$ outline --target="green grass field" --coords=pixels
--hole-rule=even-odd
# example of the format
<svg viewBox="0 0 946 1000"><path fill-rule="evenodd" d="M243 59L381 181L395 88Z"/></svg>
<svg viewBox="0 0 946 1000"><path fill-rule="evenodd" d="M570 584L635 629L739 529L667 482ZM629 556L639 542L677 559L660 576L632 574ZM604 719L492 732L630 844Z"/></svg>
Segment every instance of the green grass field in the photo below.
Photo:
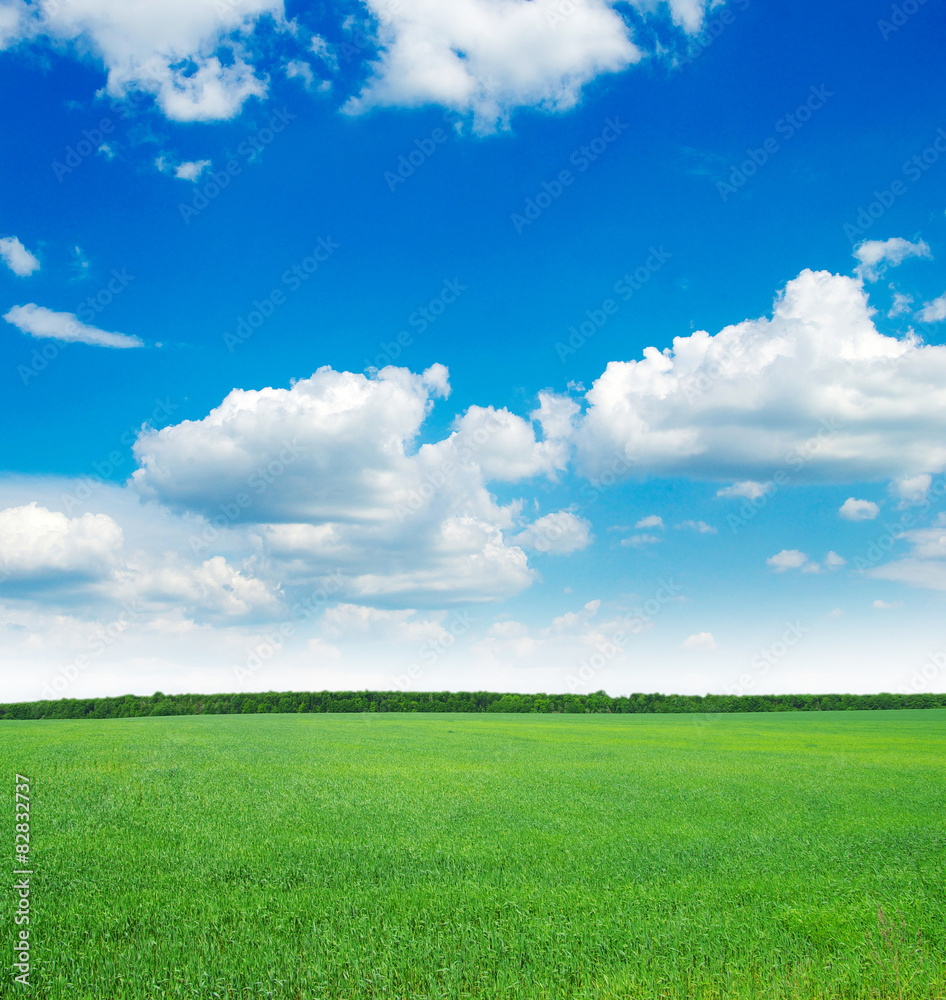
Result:
<svg viewBox="0 0 946 1000"><path fill-rule="evenodd" d="M719 716L252 715L61 722L5 722L0 725L0 754L8 780L8 857L12 859L14 773L32 777L33 997L69 1000L172 997L375 998L833 998L946 997L946 710ZM6 956L12 962L13 918L4 916ZM16 992L5 972L4 996Z"/></svg>

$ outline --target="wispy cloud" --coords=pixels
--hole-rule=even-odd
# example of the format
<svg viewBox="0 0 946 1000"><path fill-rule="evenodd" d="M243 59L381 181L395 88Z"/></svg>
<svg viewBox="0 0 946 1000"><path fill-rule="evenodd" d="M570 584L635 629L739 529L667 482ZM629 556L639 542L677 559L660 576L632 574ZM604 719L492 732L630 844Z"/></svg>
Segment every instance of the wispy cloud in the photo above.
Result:
<svg viewBox="0 0 946 1000"><path fill-rule="evenodd" d="M144 346L143 341L137 337L119 333L107 332L83 323L73 313L57 312L33 303L13 307L2 317L24 333L36 338L48 338L66 342L74 342L97 346L116 348L135 348Z"/></svg>

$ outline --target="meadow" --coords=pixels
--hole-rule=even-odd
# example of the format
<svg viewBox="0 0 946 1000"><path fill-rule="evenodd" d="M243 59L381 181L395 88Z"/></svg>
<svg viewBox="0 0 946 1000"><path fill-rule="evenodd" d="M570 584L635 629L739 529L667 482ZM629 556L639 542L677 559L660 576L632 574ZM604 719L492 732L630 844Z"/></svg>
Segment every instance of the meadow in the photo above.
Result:
<svg viewBox="0 0 946 1000"><path fill-rule="evenodd" d="M8 783L8 857L12 859L14 774L32 778L32 997L57 1000L122 1000L134 998L385 998L752 999L946 998L946 710L914 711L677 715L323 714L203 716L0 722L0 758ZM13 938L12 895L1 922L8 962ZM3 995L24 995L4 972Z"/></svg>

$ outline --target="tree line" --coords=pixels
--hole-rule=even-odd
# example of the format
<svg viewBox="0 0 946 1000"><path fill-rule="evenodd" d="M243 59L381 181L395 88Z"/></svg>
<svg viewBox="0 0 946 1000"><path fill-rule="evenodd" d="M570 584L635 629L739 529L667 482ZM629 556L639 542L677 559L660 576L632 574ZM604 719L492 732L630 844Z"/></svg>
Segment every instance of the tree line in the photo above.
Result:
<svg viewBox="0 0 946 1000"><path fill-rule="evenodd" d="M366 691L283 692L167 695L159 691L149 696L124 695L119 697L49 700L0 705L0 720L91 719L222 714L295 713L465 712L478 713L614 713L618 714L783 712L946 708L946 694L877 694L717 695L635 694L613 697L602 691L586 694L515 694L491 692L423 692Z"/></svg>

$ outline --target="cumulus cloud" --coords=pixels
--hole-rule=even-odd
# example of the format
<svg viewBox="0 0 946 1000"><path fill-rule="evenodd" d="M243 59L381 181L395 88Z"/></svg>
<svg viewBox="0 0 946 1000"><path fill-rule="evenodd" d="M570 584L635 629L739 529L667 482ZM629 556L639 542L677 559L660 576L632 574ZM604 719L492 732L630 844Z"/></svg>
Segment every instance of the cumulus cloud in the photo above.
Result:
<svg viewBox="0 0 946 1000"><path fill-rule="evenodd" d="M129 2L116 4L110 0L71 0L67 4L46 0L35 6L20 5L16 22L0 23L0 46L8 46L18 41L47 39L57 47L70 46L79 54L93 56L107 71L106 92L117 98L135 90L153 95L166 116L177 121L204 121L233 118L249 97L263 97L268 83L254 68L254 33L262 18L270 17L277 26L285 26L283 0L164 0L160 3Z"/></svg>
<svg viewBox="0 0 946 1000"><path fill-rule="evenodd" d="M917 314L918 318L923 322L927 323L938 322L946 319L946 292L934 300L925 303Z"/></svg>
<svg viewBox="0 0 946 1000"><path fill-rule="evenodd" d="M839 510L839 514L844 520L855 521L873 520L878 516L880 508L877 504L871 501L849 497L842 505Z"/></svg>
<svg viewBox="0 0 946 1000"><path fill-rule="evenodd" d="M441 612L426 616L422 615L415 609L387 610L346 603L342 603L326 610L322 622L323 631L326 636L334 640L361 642L373 641L420 643L447 639L449 634L441 623L445 615Z"/></svg>
<svg viewBox="0 0 946 1000"><path fill-rule="evenodd" d="M552 110L564 110L575 106L585 85L600 74L622 71L643 56L631 39L628 26L607 0L590 0L573 6L568 17L561 17L558 0L459 0L447 5L434 0L405 0L393 8L384 0L364 0L378 22L379 54L370 79L359 95L347 103L346 110L355 114L376 106L419 106L433 103L474 116L474 129L485 133L506 125L513 109L533 105Z"/></svg>
<svg viewBox="0 0 946 1000"><path fill-rule="evenodd" d="M798 550L783 550L765 561L777 573L798 569L804 574L820 574L824 569L831 571L839 569L847 564L845 559L832 550L828 552L821 563L810 559L808 555Z"/></svg>
<svg viewBox="0 0 946 1000"><path fill-rule="evenodd" d="M301 79L306 90L313 90L315 86L315 76L310 64L304 60L291 60L286 63L285 70L286 76L291 79L296 78Z"/></svg>
<svg viewBox="0 0 946 1000"><path fill-rule="evenodd" d="M891 493L901 501L901 506L912 504L923 503L932 484L932 478L928 473L915 476L900 477L892 483L890 489Z"/></svg>
<svg viewBox="0 0 946 1000"><path fill-rule="evenodd" d="M516 108L537 107L552 111L568 110L579 101L584 86L599 75L623 71L643 58L626 21L610 0L589 0L564 6L560 0L459 0L446 6L436 0L405 0L394 6L386 0L364 0L376 20L379 48L368 83L344 108L354 114L376 106L414 106L437 104L473 117L474 130L483 134L506 126ZM688 34L699 32L709 0L668 0L672 22ZM640 15L657 16L662 7L651 0L634 0ZM322 55L323 45L313 50Z"/></svg>
<svg viewBox="0 0 946 1000"><path fill-rule="evenodd" d="M177 555L153 561L154 565L134 567L123 575L126 592L133 593L151 606L180 608L190 616L228 618L252 616L276 617L284 607L276 588L241 568L235 567L223 557L218 555L194 564Z"/></svg>
<svg viewBox="0 0 946 1000"><path fill-rule="evenodd" d="M568 430L575 403L543 395L533 417L543 429L543 440L536 439L532 423L505 410L472 406L445 439L416 447L416 440L435 399L449 394L447 369L436 364L420 375L390 366L370 376L323 369L285 389L235 390L202 420L190 421L143 434L134 447L140 465L130 483L142 496L232 527L253 526L288 589L310 587L325 574L337 572L344 581L339 597L366 605L386 599L434 604L489 599L516 593L533 579L522 546L562 555L586 547L591 539L589 523L566 510L548 514L524 528L521 501L498 504L486 484L552 474L567 461L559 436Z"/></svg>
<svg viewBox="0 0 946 1000"><path fill-rule="evenodd" d="M716 534L718 529L701 520L686 520L675 526L678 529L682 529L695 531L699 534Z"/></svg>
<svg viewBox="0 0 946 1000"><path fill-rule="evenodd" d="M208 159L193 161L182 161L175 164L167 154L162 154L155 158L155 166L163 173L172 173L176 178L192 182L196 182L205 170L212 166L212 161Z"/></svg>
<svg viewBox="0 0 946 1000"><path fill-rule="evenodd" d="M553 618L547 627L533 628L516 621L500 621L491 626L484 637L473 645L473 650L485 659L487 664L506 673L512 664L517 668L544 669L552 662L560 664L568 671L553 684L565 683L573 690L578 690L577 683L584 687L588 679L575 670L582 660L606 650L609 667L624 661L625 652L608 637L623 626L618 622L597 623L596 619L602 602L595 598L576 611L570 611ZM600 685L602 677L592 669L592 678L596 686Z"/></svg>
<svg viewBox="0 0 946 1000"><path fill-rule="evenodd" d="M589 475L601 474L619 456L630 465L630 475L677 475L709 479L736 478L738 485L719 492L725 496L757 493L748 483L765 483L778 469L798 480L857 481L939 471L946 466L946 346L920 346L916 340L883 336L874 326L864 286L855 278L805 270L777 298L772 319L760 318L730 326L713 336L703 330L674 340L672 349L645 348L641 361L611 361L586 395L588 407L575 436L579 470Z"/></svg>
<svg viewBox="0 0 946 1000"><path fill-rule="evenodd" d="M76 517L34 501L0 510L0 592L5 600L33 598L40 594L49 607L73 609L80 605L93 613L113 614L117 604L130 611L139 623L174 613L205 621L255 617L277 617L284 611L278 585L260 579L258 560L245 558L235 563L219 554L203 559L186 544L186 524L166 517L156 508L146 509L119 503L112 513L86 512ZM117 487L100 487L99 500L110 503L121 490ZM78 503L73 494L59 493L67 511Z"/></svg>
<svg viewBox="0 0 946 1000"><path fill-rule="evenodd" d="M922 239L914 243L905 239L897 237L884 241L874 240L861 242L854 250L854 256L859 262L856 272L866 280L872 282L877 280L886 268L885 266L896 266L909 257L933 257L929 247Z"/></svg>
<svg viewBox="0 0 946 1000"><path fill-rule="evenodd" d="M511 539L514 544L550 554L567 554L587 548L592 539L590 522L567 511L559 511L540 518Z"/></svg>
<svg viewBox="0 0 946 1000"><path fill-rule="evenodd" d="M488 481L516 481L538 475L554 478L556 472L564 469L568 461L569 449L566 437L572 432L572 419L580 407L571 399L543 392L539 394L540 407L531 414L529 422L504 408L472 406L455 422L455 432L433 449L444 454L466 455L479 466ZM543 431L543 440L537 440L533 423L538 421Z"/></svg>
<svg viewBox="0 0 946 1000"><path fill-rule="evenodd" d="M783 550L766 560L767 564L777 572L783 572L789 569L798 569L802 568L809 563L809 557L804 553L798 550Z"/></svg>
<svg viewBox="0 0 946 1000"><path fill-rule="evenodd" d="M772 488L772 483L763 483L747 480L732 485L717 491L716 497L731 499L740 498L754 500L758 499L770 492Z"/></svg>
<svg viewBox="0 0 946 1000"><path fill-rule="evenodd" d="M636 535L630 536L621 540L619 544L623 547L639 547L652 544L657 544L662 540L660 536L646 533L642 533Z"/></svg>
<svg viewBox="0 0 946 1000"><path fill-rule="evenodd" d="M893 300L891 307L887 314L888 318L892 318L910 312L914 300L911 295L894 291Z"/></svg>
<svg viewBox="0 0 946 1000"><path fill-rule="evenodd" d="M650 515L641 519L635 524L635 528L639 529L660 528L664 528L664 523L662 517L658 515Z"/></svg>
<svg viewBox="0 0 946 1000"><path fill-rule="evenodd" d="M681 644L682 649L706 651L711 651L718 648L714 637L711 632L702 632L688 636Z"/></svg>
<svg viewBox="0 0 946 1000"><path fill-rule="evenodd" d="M0 238L0 257L11 271L18 276L28 276L40 269L40 261L14 236Z"/></svg>
<svg viewBox="0 0 946 1000"><path fill-rule="evenodd" d="M138 337L119 333L106 332L81 322L73 313L57 312L32 303L22 306L14 306L2 317L24 333L36 338L50 338L65 342L74 342L97 346L116 348L133 348L145 346Z"/></svg>
<svg viewBox="0 0 946 1000"><path fill-rule="evenodd" d="M941 513L931 527L902 532L900 537L912 546L910 553L905 557L868 570L867 575L874 578L905 583L914 586L946 592L946 514Z"/></svg>
<svg viewBox="0 0 946 1000"><path fill-rule="evenodd" d="M526 106L560 111L575 106L587 84L600 75L622 71L643 58L627 19L610 0L588 0L564 6L560 0L458 0L446 6L434 0L364 0L368 23L361 23L357 46L371 60L368 81L345 108L354 114L376 106L417 106L434 103L472 116L474 130L483 133L505 126L514 110ZM117 98L136 91L151 95L166 116L177 121L209 121L233 118L250 98L266 96L269 81L261 68L265 52L272 49L266 31L272 25L289 39L285 71L304 80L307 89L326 89L329 79L317 84L308 59L319 61L323 75L339 73L338 57L332 45L316 34L306 49L296 22L287 22L283 0L165 0L161 3L115 3L110 0L41 0L36 4L10 0L0 8L0 49L28 40L98 61L107 73L106 92ZM713 0L633 0L639 16L663 18L668 7L673 24L684 33L697 33ZM350 13L340 22L343 31L360 25Z"/></svg>
<svg viewBox="0 0 946 1000"><path fill-rule="evenodd" d="M113 519L103 514L86 514L73 519L32 502L26 505L0 510L0 566L3 578L12 581L53 581L65 578L101 579L108 575L116 565L123 542L122 530Z"/></svg>

